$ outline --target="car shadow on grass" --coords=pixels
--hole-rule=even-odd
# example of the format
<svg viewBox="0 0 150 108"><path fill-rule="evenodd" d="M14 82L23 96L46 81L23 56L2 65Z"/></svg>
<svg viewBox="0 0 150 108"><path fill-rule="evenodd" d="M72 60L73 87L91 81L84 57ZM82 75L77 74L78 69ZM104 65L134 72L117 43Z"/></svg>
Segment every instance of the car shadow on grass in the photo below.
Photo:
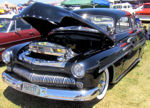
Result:
<svg viewBox="0 0 150 108"><path fill-rule="evenodd" d="M116 86L114 85L118 85L116 84L119 83L127 74L128 76L128 72L129 73L134 69L139 66L140 66L138 61L137 63L136 63L130 68L129 69L117 82L109 85L108 90L112 89Z"/></svg>
<svg viewBox="0 0 150 108"><path fill-rule="evenodd" d="M6 87L8 88L3 92L5 93L3 93L6 98L10 101L17 105L17 106L21 106L21 108L91 108L100 101L96 100L98 99L91 100L93 101L83 102L78 102L64 101L54 100L46 99L30 95L22 93L10 87Z"/></svg>

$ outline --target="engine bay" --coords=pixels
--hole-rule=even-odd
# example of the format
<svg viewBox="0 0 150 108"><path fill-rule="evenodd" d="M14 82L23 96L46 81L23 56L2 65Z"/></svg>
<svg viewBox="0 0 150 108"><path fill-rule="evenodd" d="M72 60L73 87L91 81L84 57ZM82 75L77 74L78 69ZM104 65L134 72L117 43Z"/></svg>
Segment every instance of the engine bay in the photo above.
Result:
<svg viewBox="0 0 150 108"><path fill-rule="evenodd" d="M70 47L65 47L61 45L55 43L43 41L39 41L37 42L33 42L29 44L29 50L30 54L29 55L30 57L39 58L39 57L44 59L57 60L63 62L61 61L66 61L75 56L77 54L75 53L74 53Z"/></svg>
<svg viewBox="0 0 150 108"><path fill-rule="evenodd" d="M51 35L47 36L47 38L39 41L34 41L30 43L26 49L19 54L19 59L25 62L32 63L30 64L42 65L57 66L59 63L61 68L62 64L64 66L67 62L69 60L74 57L78 55L87 54L94 52L94 53L98 51L98 52L106 49L109 48L109 42L107 42L106 38L105 40L99 37L100 36L93 35L93 36L87 33L89 32L84 33L80 32L81 33L67 33L69 32L60 33L56 32L58 33L54 33Z"/></svg>
<svg viewBox="0 0 150 108"><path fill-rule="evenodd" d="M89 36L87 35L88 33L86 35L81 33L80 34L76 33L64 33L66 34L62 33L64 34L60 33L56 33L48 37L48 41L54 43L64 46L66 48L71 49L74 53L78 54L82 54L91 50L94 50L101 49L103 41L102 43L102 39L98 38L100 37L94 37L93 35L93 38L90 34Z"/></svg>

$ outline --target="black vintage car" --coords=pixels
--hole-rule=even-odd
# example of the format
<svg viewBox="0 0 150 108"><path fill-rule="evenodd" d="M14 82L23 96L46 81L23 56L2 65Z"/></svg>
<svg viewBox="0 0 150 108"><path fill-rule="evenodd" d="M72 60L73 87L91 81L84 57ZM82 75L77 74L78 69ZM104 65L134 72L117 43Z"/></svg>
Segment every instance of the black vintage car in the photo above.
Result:
<svg viewBox="0 0 150 108"><path fill-rule="evenodd" d="M64 9L49 5L37 2L30 6L26 8L23 12L13 18L17 19L21 18L32 25L34 27L41 33L42 37L41 41L36 41L25 43L18 45L12 47L6 50L2 55L3 60L7 65L7 69L2 75L4 82L7 82L9 86L21 92L45 98L52 99L60 100L77 101L86 101L91 100L95 98L102 99L105 95L109 84L115 84L140 60L143 53L143 49L145 42L145 37L142 31L137 25L135 21L134 16L127 12L119 10L107 9L84 9L73 11L68 11Z"/></svg>

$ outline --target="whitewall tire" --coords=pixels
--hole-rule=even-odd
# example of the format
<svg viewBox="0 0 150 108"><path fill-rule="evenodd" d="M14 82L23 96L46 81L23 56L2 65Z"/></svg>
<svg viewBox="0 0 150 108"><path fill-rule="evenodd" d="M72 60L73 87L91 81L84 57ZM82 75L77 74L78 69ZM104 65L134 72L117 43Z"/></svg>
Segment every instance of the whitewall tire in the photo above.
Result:
<svg viewBox="0 0 150 108"><path fill-rule="evenodd" d="M109 82L109 72L107 68L101 73L101 74L98 86L99 88L99 96L98 94L97 99L101 100L103 97L104 99L104 97L106 94L108 88Z"/></svg>

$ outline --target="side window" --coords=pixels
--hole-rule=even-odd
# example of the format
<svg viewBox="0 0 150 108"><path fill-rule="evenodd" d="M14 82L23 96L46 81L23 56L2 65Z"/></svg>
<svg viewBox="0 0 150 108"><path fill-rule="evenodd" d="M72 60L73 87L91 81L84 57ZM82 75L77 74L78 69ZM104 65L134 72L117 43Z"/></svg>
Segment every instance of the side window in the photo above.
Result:
<svg viewBox="0 0 150 108"><path fill-rule="evenodd" d="M30 25L24 21L20 19L16 21L16 28L22 30L31 29L31 25Z"/></svg>
<svg viewBox="0 0 150 108"><path fill-rule="evenodd" d="M118 21L116 25L116 33L127 31L129 29L130 29L129 17L121 17Z"/></svg>
<svg viewBox="0 0 150 108"><path fill-rule="evenodd" d="M135 19L133 18L131 18L131 25L134 30L137 26L136 22L135 24Z"/></svg>
<svg viewBox="0 0 150 108"><path fill-rule="evenodd" d="M10 32L14 32L15 30L15 21L13 21L10 29Z"/></svg>
<svg viewBox="0 0 150 108"><path fill-rule="evenodd" d="M127 6L124 6L124 8L127 8Z"/></svg>
<svg viewBox="0 0 150 108"><path fill-rule="evenodd" d="M131 8L129 4L128 7L129 8Z"/></svg>

